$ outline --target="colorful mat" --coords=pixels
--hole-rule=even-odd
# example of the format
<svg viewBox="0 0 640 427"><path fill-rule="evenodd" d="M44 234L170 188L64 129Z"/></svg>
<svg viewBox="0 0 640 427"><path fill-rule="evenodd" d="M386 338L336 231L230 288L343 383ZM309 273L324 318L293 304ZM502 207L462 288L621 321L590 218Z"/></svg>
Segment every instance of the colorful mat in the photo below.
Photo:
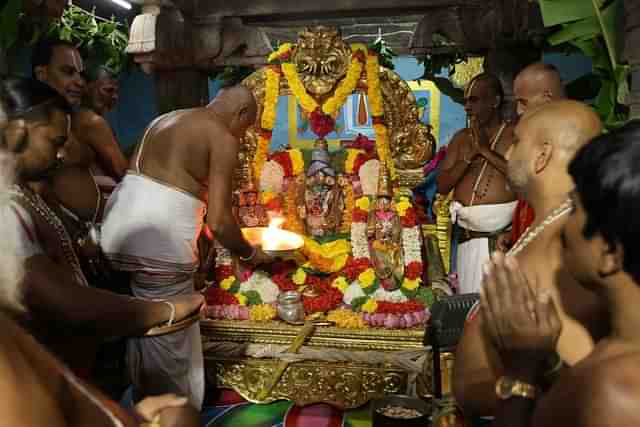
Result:
<svg viewBox="0 0 640 427"><path fill-rule="evenodd" d="M251 404L232 391L223 390L213 406L204 407L202 416L203 426L208 427L371 427L371 420L369 405L357 409L342 411L326 404L316 404L303 407L295 406L292 402L282 401L264 405Z"/></svg>

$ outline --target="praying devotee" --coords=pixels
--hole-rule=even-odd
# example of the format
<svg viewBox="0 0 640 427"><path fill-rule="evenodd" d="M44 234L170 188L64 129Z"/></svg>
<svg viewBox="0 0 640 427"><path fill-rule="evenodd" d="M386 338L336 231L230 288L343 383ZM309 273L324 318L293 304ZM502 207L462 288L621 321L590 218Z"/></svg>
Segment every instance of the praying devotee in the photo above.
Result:
<svg viewBox="0 0 640 427"><path fill-rule="evenodd" d="M17 178L14 185L1 195L6 205L1 226L15 228L15 254L25 265L21 290L22 302L29 312L29 317L21 320L38 339L77 373L88 376L98 345L108 337L142 335L152 327L183 319L199 310L203 302L203 296L196 294L169 297L161 301L152 301L120 295L89 287L79 259L83 252L91 252L96 245L91 236L72 235L61 220L61 209L49 186L50 176L64 159L64 147L68 137L69 106L65 99L50 87L33 79L11 79L0 80L0 103L4 118L1 128L2 146L15 156Z"/></svg>
<svg viewBox="0 0 640 427"><path fill-rule="evenodd" d="M522 70L516 77L514 81L514 93L516 101L517 114L521 116L529 109L534 109L548 102L565 98L564 88L561 81L560 75L556 67L550 64L545 64L540 62L536 62L529 65ZM518 239L531 224L534 218L534 214L533 210L524 200L520 199L514 213L511 238L510 239L511 243L516 242Z"/></svg>
<svg viewBox="0 0 640 427"><path fill-rule="evenodd" d="M451 141L437 179L438 192L445 195L454 190L454 200L451 207L452 222L457 226L454 237L457 241L456 267L459 279L459 293L478 292L481 280L481 265L496 247L499 237L507 236L516 204L514 193L506 186L506 161L503 157L512 142L513 126L502 119L500 110L503 100L503 92L500 82L494 75L484 73L477 76L471 81L465 93L464 107L472 126L456 133Z"/></svg>
<svg viewBox="0 0 640 427"><path fill-rule="evenodd" d="M161 395L143 399L135 408L125 410L77 377L61 362L32 337L16 320L27 317L32 291L32 258L24 259L23 252L25 245L23 229L16 222L16 209L22 209L16 202L13 172L16 159L0 147L0 327L3 332L0 336L0 383L2 424L14 426L58 426L75 427L94 426L137 427L146 422L159 421L160 427L173 427L177 418L182 426L196 427L200 425L198 412L186 403L188 399L174 395ZM18 154L17 165L30 165L29 170L33 172L47 155L50 160L54 157L50 150L43 151L40 159L28 154L36 144L42 146L50 145L47 136L54 136L66 128L56 125L48 126L39 121L40 126L30 127L34 134L23 146L23 154ZM47 106L36 105L27 115L36 114L42 119L49 113L55 122L62 122L54 105ZM17 131L14 124L9 124L7 135L10 146L15 147L14 137ZM24 116L15 120L16 108L9 108L10 120L32 121ZM77 300L83 297L83 291L73 296L63 290L63 297ZM1 111L0 128L7 125L5 111ZM104 313L100 305L88 301L90 308ZM112 307L110 298L98 301ZM119 315L124 316L131 313L121 309ZM58 269L46 272L54 275ZM55 286L59 283L49 283L45 286ZM3 94L2 101L8 100Z"/></svg>
<svg viewBox="0 0 640 427"><path fill-rule="evenodd" d="M207 107L173 111L158 118L149 125L132 160L132 168L109 198L102 230L102 248L114 268L133 272L131 286L136 297L157 298L193 292L194 277L199 261L197 241L201 232L209 232L242 261L257 264L272 260L258 247L252 247L243 237L232 212L232 181L242 137L247 129L256 119L256 103L250 91L241 85L222 90ZM130 340L128 347L128 356L135 396L169 392L187 395L195 406L201 407L204 390L203 356L198 323L187 329L167 336ZM207 224L203 229L205 212Z"/></svg>
<svg viewBox="0 0 640 427"><path fill-rule="evenodd" d="M640 199L640 123L636 121L599 137L579 150L568 168L576 189L571 193L569 218L565 223L561 233L564 264L572 278L587 289L594 292L606 306L611 330L607 336L599 341L588 356L559 376L546 392L540 381L555 355L557 341L562 337L565 325L558 303L548 291L545 282L532 280L520 269L521 263L498 255L487 265L481 307L487 335L495 347L504 372L496 386L499 402L496 409L494 426L523 427L563 426L588 427L640 425L640 376L637 369L640 364L640 268L637 245L640 232L640 220L637 215Z"/></svg>
<svg viewBox="0 0 640 427"><path fill-rule="evenodd" d="M574 101L565 100L551 102L525 115L515 129L514 143L507 154L509 185L539 213L530 228L511 248L506 256L516 258L525 276L530 282L539 284L555 300L563 326L556 352L566 365L573 365L585 357L593 348L593 340L603 336L608 330L604 308L595 294L578 285L563 266L561 231L570 216L571 204L567 196L574 185L567 171L567 166L577 150L601 133L601 123L595 112L589 106ZM484 318L475 309L471 312L456 352L456 363L454 371L454 395L466 413L485 416L492 414L496 403L494 390L496 381L503 371L495 346L483 331Z"/></svg>

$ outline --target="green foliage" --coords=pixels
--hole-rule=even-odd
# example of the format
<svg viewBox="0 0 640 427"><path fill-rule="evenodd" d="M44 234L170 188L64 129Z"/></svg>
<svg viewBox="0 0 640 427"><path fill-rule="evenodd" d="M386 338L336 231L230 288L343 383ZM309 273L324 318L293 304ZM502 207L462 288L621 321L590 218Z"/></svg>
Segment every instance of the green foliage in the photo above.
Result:
<svg viewBox="0 0 640 427"><path fill-rule="evenodd" d="M379 60L379 64L384 67L392 70L395 68L393 62L392 62L394 57L397 56L380 35L377 39L368 45L368 48L378 53Z"/></svg>
<svg viewBox="0 0 640 427"><path fill-rule="evenodd" d="M93 12L88 12L74 5L70 5L65 9L61 18L51 24L48 30L48 35L57 37L62 40L72 43L80 49L90 62L98 63L107 67L116 74L124 70L128 63L128 58L125 51L128 41L127 29L114 19L104 20L97 18Z"/></svg>
<svg viewBox="0 0 640 427"><path fill-rule="evenodd" d="M435 303L436 299L435 295L433 291L430 287L420 287L417 292L415 299L429 309Z"/></svg>
<svg viewBox="0 0 640 427"><path fill-rule="evenodd" d="M628 109L624 104L629 92L629 66L620 63L620 51L623 27L620 23L623 11L623 0L539 0L543 20L546 26L557 26L558 30L549 36L547 40L550 45L562 48L569 46L580 51L592 60L593 68L592 74L572 84L568 89L569 96L575 97L576 92L585 91L579 98L593 98L593 106L599 114L606 128L615 128L625 123L628 118ZM599 86L593 81L599 80Z"/></svg>
<svg viewBox="0 0 640 427"><path fill-rule="evenodd" d="M351 302L351 304L353 311L357 312L361 311L361 307L368 301L369 297L367 296L362 296L360 297L354 298Z"/></svg>
<svg viewBox="0 0 640 427"><path fill-rule="evenodd" d="M22 15L23 1L21 0L9 0L0 11L0 48L7 50L15 44L18 38L19 24Z"/></svg>
<svg viewBox="0 0 640 427"><path fill-rule="evenodd" d="M262 301L260 295L257 291L253 290L248 290L250 291L242 292L242 294L247 298L247 302L246 305L257 305L262 304Z"/></svg>

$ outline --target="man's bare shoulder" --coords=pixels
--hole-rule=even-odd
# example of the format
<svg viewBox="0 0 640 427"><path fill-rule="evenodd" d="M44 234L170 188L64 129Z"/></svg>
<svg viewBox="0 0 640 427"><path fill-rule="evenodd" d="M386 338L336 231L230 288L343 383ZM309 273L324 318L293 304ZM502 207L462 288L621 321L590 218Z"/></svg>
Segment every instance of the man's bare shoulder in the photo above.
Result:
<svg viewBox="0 0 640 427"><path fill-rule="evenodd" d="M450 141L450 146L454 144L456 145L463 144L469 140L470 132L468 128L464 128L459 130L452 136L452 137Z"/></svg>
<svg viewBox="0 0 640 427"><path fill-rule="evenodd" d="M84 131L89 130L98 126L109 126L105 118L96 113L92 110L88 109L83 109L73 113L72 119L72 125L73 129L78 129Z"/></svg>
<svg viewBox="0 0 640 427"><path fill-rule="evenodd" d="M559 425L565 421L572 421L572 425L578 427L623 426L640 425L640 408L637 403L640 399L640 373L637 368L640 364L640 349L610 356L605 355L608 349L595 349L590 356L561 376L544 398L540 401L533 424L535 426Z"/></svg>

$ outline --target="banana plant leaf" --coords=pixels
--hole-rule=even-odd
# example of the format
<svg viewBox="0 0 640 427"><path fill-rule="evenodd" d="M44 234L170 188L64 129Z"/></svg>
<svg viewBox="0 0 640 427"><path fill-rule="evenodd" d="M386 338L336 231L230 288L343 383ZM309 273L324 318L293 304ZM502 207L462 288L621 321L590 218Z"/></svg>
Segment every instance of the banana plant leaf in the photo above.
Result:
<svg viewBox="0 0 640 427"><path fill-rule="evenodd" d="M590 0L538 0L543 20L545 27L549 27L576 21L596 16L592 4ZM603 6L604 0L598 0L599 6Z"/></svg>
<svg viewBox="0 0 640 427"><path fill-rule="evenodd" d="M592 16L581 20L562 25L562 29L550 35L547 39L550 45L555 46L577 39L587 41L601 34L601 30L599 22L596 16Z"/></svg>

